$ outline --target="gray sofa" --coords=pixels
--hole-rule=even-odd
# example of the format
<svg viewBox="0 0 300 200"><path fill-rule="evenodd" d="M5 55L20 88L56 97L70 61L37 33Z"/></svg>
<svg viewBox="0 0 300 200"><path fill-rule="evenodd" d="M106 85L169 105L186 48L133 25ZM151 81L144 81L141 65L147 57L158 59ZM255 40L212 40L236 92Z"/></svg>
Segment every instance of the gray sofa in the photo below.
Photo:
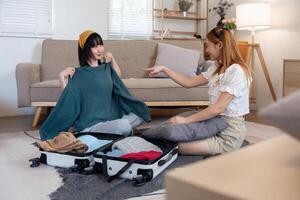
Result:
<svg viewBox="0 0 300 200"><path fill-rule="evenodd" d="M181 47L203 51L203 43L199 40L166 40L162 41L158 40L132 41L113 41L109 40L104 42L105 50L112 52L118 63L122 71L122 80L134 96L143 101L149 106L194 106L207 105L208 101L207 86L188 89L183 88L168 78L147 78L145 73L142 68L153 66L155 62L158 42L163 42ZM37 109L33 123L33 127L37 125L42 108L51 106L55 106L56 102L61 94L58 77L59 72L65 68L71 66L78 66L77 51L77 41L73 40L59 40L45 39L42 45L42 55L41 64L25 63L21 63L16 66L16 76L18 96L18 107L28 107L32 106L37 107ZM199 63L203 61L203 56L199 59Z"/></svg>

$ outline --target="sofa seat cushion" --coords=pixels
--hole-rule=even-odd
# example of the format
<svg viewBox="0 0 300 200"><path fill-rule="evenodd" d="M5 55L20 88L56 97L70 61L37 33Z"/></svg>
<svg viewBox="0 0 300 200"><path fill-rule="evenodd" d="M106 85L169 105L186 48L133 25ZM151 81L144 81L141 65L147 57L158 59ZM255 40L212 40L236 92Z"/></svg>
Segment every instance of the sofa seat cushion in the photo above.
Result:
<svg viewBox="0 0 300 200"><path fill-rule="evenodd" d="M131 78L127 79L122 79L122 80L133 96L143 101L208 101L208 86L201 86L193 88L188 89L184 88L176 83L170 79L162 78ZM40 82L31 85L31 102L56 102L58 99L62 91L60 87L59 80L49 80Z"/></svg>
<svg viewBox="0 0 300 200"><path fill-rule="evenodd" d="M172 80L168 78L131 78L127 79L122 79L122 80L127 87L128 88L132 89L143 88L147 89L160 88L182 88L182 86L181 86Z"/></svg>
<svg viewBox="0 0 300 200"><path fill-rule="evenodd" d="M123 79L124 84L125 84L131 93L133 95L143 101L208 101L208 86L201 86L193 88L188 89L184 88L170 79L168 78L141 78L137 79L133 78Z"/></svg>

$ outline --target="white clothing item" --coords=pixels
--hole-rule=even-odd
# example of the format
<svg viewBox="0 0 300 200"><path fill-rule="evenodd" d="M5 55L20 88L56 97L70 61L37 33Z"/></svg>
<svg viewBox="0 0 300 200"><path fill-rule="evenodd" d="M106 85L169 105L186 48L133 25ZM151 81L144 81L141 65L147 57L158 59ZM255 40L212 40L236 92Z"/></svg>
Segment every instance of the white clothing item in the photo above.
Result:
<svg viewBox="0 0 300 200"><path fill-rule="evenodd" d="M151 143L140 137L134 136L130 136L116 142L112 145L112 150L116 149L121 150L127 153L135 153L143 151L157 151L162 153L163 151L157 146Z"/></svg>
<svg viewBox="0 0 300 200"><path fill-rule="evenodd" d="M98 132L105 133L116 134L121 135L128 136L132 134L132 129L138 126L144 122L143 119L133 113L129 113L128 115L125 115L120 119L113 120L104 122L100 122L90 127L86 128L80 132Z"/></svg>
<svg viewBox="0 0 300 200"><path fill-rule="evenodd" d="M234 97L225 110L225 112L221 114L230 117L237 117L242 116L249 113L249 90L250 84L242 67L238 64L233 64L227 68L224 73L220 74L213 75L217 68L216 64L212 66L206 72L200 73L204 78L208 80L209 92L208 90L210 104L214 104L219 98L221 92L227 92L232 95L234 95Z"/></svg>

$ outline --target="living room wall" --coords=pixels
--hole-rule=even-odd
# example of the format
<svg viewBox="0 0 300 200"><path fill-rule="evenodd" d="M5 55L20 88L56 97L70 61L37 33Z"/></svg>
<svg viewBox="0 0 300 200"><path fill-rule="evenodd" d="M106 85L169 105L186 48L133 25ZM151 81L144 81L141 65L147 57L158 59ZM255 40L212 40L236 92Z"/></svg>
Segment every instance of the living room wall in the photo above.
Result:
<svg viewBox="0 0 300 200"><path fill-rule="evenodd" d="M282 97L283 75L283 59L296 59L300 60L300 20L299 22L300 14L300 0L273 0L271 1L267 1L271 3L271 18L272 28L256 32L255 41L260 44L269 72L277 97ZM267 83L264 77L263 72L256 58L255 69L255 87L257 102L256 109L262 108L269 104L272 100L271 94L270 94ZM251 33L248 31L236 31L235 39L246 41L250 41L251 37ZM213 15L213 13L209 13L209 29L213 28L219 19L218 15ZM242 0L228 0L236 5L243 3L258 2L267 2L264 0L248 1ZM235 17L235 8L233 8L227 17ZM218 0L209 1L210 8L217 4Z"/></svg>
<svg viewBox="0 0 300 200"><path fill-rule="evenodd" d="M257 32L255 41L260 43L270 74L277 96L280 97L282 93L282 83L283 59L300 59L300 12L300 1L296 0L272 0L272 28L270 29ZM18 62L29 62L40 63L41 57L41 49L42 39L9 37L0 37L1 48L0 53L0 116L11 116L29 114L33 114L34 109L30 108L17 108L17 94L15 76L15 67ZM58 39L76 39L81 31L88 28L93 29L102 34L103 38L107 39L107 22L108 0L91 0L87 1L81 0L54 0L54 27L53 38ZM261 108L273 101L272 100L267 85L260 67L256 73L257 109ZM242 32L238 31L236 35L237 39L242 40L250 40L250 33L245 31ZM209 29L213 28L218 20L218 17L209 12ZM233 0L235 5L254 1L237 0ZM215 5L218 0L209 0L209 7ZM229 17L235 16L235 9L232 9L228 16Z"/></svg>
<svg viewBox="0 0 300 200"><path fill-rule="evenodd" d="M40 63L41 59L41 46L43 39L31 38L5 37L0 37L0 45L1 43L0 55L0 116L9 116L33 114L35 109L29 108L17 108L17 93L15 75L15 68L17 63L24 62ZM53 38L58 39L77 39L79 33L86 29L92 29L102 34L103 38L107 39L107 22L108 0L91 0L87 1L81 0L54 0L54 23Z"/></svg>

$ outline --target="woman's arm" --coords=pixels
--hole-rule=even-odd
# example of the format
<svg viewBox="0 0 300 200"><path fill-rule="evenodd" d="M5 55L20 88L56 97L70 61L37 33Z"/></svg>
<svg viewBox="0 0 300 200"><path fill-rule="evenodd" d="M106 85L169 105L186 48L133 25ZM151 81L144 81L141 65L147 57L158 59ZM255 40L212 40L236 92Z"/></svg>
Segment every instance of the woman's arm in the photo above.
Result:
<svg viewBox="0 0 300 200"><path fill-rule="evenodd" d="M107 62L112 62L112 66L120 78L121 78L121 71L119 66L112 54L113 53L107 52L105 56L106 63Z"/></svg>
<svg viewBox="0 0 300 200"><path fill-rule="evenodd" d="M147 68L143 69L148 72L150 77L154 77L156 75L161 72L163 72L169 77L177 83L186 88L189 88L197 86L204 85L208 83L208 80L203 77L202 75L198 75L194 77L188 77L182 74L176 72L164 66L154 66L156 67Z"/></svg>
<svg viewBox="0 0 300 200"><path fill-rule="evenodd" d="M170 119L170 122L173 124L189 123L206 120L214 117L224 112L226 108L232 100L234 97L234 95L232 95L226 92L222 92L219 98L215 104L209 106L203 110L197 113L187 117L184 117L176 116Z"/></svg>
<svg viewBox="0 0 300 200"><path fill-rule="evenodd" d="M65 69L59 73L59 78L60 84L62 91L66 86L67 85L66 78L69 76L71 76L72 79L72 75L73 76L75 72L75 68L73 67L69 67Z"/></svg>

